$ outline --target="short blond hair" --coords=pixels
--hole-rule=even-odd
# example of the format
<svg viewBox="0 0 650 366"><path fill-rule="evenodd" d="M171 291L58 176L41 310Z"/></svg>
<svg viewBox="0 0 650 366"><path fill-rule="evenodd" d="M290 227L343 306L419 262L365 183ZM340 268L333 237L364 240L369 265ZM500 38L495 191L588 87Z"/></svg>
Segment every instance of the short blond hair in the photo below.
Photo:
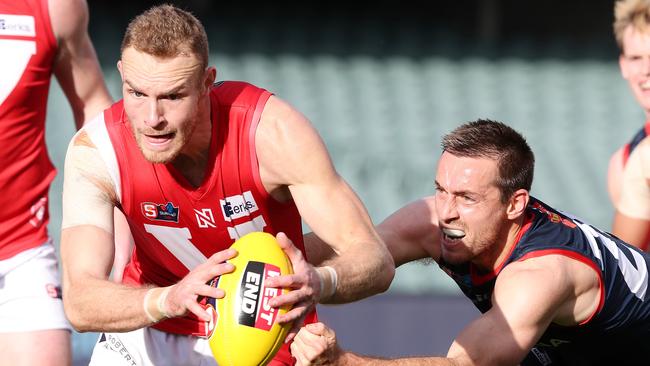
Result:
<svg viewBox="0 0 650 366"><path fill-rule="evenodd" d="M127 47L132 47L138 51L159 57L174 57L180 55L196 55L204 69L208 64L208 42L205 30L200 21L190 13L169 4L164 4L153 7L139 15L130 22L124 36L121 47L121 54Z"/></svg>
<svg viewBox="0 0 650 366"><path fill-rule="evenodd" d="M620 0L615 3L614 11L615 15L615 19L613 26L616 41L621 51L624 52L623 43L623 36L626 29L631 26L636 30L642 32L646 32L650 31L650 0Z"/></svg>

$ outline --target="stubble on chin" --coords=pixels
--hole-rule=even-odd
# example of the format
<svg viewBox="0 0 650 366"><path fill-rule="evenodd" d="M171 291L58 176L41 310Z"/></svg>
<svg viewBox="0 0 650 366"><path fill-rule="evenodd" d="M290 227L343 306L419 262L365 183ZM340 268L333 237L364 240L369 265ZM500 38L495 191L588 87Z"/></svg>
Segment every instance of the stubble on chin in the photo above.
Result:
<svg viewBox="0 0 650 366"><path fill-rule="evenodd" d="M148 162L156 164L165 164L170 162L174 160L174 158L179 154L179 149L173 149L173 151L164 151L162 152L149 150L144 147L142 142L136 137L137 144L140 151L143 156Z"/></svg>

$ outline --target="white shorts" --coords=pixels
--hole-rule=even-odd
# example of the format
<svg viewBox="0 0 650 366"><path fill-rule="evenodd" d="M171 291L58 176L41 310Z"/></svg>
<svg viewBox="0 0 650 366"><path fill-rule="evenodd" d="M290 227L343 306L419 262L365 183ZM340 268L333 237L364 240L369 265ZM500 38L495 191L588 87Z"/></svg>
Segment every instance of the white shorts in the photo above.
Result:
<svg viewBox="0 0 650 366"><path fill-rule="evenodd" d="M208 339L204 338L172 334L160 331L153 328L142 328L130 332L120 333L101 333L93 351L89 366L117 366L122 365L137 366L162 366L166 365L175 366L218 366L209 347Z"/></svg>
<svg viewBox="0 0 650 366"><path fill-rule="evenodd" d="M44 244L20 253L8 259L0 261L0 332L22 332L55 329L72 329L65 316L61 296L61 289L55 248L50 240Z"/></svg>

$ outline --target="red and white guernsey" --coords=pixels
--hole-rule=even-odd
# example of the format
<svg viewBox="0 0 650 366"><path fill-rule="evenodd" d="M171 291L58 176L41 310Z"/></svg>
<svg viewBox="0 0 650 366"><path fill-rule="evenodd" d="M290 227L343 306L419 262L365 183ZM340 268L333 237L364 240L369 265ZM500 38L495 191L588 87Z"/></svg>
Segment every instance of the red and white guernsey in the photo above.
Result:
<svg viewBox="0 0 650 366"><path fill-rule="evenodd" d="M264 106L271 93L244 82L221 82L213 86L210 93L211 103L212 133L209 159L206 176L200 187L194 189L171 164L152 164L144 158L134 139L121 100L104 112L105 127L94 124L88 128L89 135L102 154L117 185L117 193L135 240L135 246L131 259L124 272L124 284L168 286L176 283L215 252L228 248L236 239L251 231L263 231L274 234L284 231L304 253L301 219L293 202L281 203L272 198L265 190L261 182L255 147L255 132ZM208 325L191 315L184 318L174 318L155 324L153 328L172 333L205 336L209 333ZM284 347L278 357L290 362L288 347Z"/></svg>
<svg viewBox="0 0 650 366"><path fill-rule="evenodd" d="M0 2L0 50L5 56L0 59L0 223L0 260L6 259L18 253L42 244L47 240L47 225L49 218L47 207L47 197L49 186L56 172L48 157L45 142L45 119L49 86L56 49L56 41L50 22L47 0L14 0Z"/></svg>

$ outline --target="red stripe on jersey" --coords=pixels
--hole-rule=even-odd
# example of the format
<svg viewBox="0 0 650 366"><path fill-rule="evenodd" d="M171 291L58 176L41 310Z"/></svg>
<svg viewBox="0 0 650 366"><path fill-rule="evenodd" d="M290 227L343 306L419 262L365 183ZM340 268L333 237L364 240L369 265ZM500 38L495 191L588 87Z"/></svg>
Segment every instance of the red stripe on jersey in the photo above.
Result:
<svg viewBox="0 0 650 366"><path fill-rule="evenodd" d="M264 196L268 197L268 193L262 182L259 171L259 163L257 159L256 146L256 135L257 129L264 107L272 95L268 93L260 98L257 103L249 132L250 150L250 154L253 180L259 192Z"/></svg>
<svg viewBox="0 0 650 366"><path fill-rule="evenodd" d="M495 278L499 274L514 251L522 237L531 227L534 216L530 211L525 217L522 226L515 239L514 245L510 249L508 255L503 258L503 259L494 270L486 274L480 274L473 264L470 267L470 274L472 279L472 283L477 285L481 285Z"/></svg>
<svg viewBox="0 0 650 366"><path fill-rule="evenodd" d="M622 158L623 160L623 166L625 166L626 165L630 155L630 144L628 143L623 146Z"/></svg>

